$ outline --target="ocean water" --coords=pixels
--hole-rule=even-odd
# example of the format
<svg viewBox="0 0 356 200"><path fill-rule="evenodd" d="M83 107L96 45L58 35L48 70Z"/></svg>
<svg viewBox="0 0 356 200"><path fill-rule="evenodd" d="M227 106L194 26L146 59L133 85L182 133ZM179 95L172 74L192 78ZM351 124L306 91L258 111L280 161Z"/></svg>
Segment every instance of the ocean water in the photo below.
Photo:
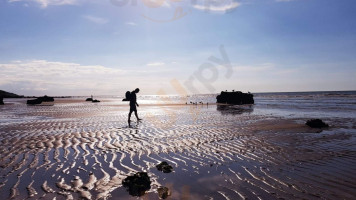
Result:
<svg viewBox="0 0 356 200"><path fill-rule="evenodd" d="M350 119L356 118L356 91L335 91L333 92L306 92L284 93L263 93L255 95L256 106L255 107L258 112L281 116L285 117L302 118L308 117L309 118L327 118Z"/></svg>

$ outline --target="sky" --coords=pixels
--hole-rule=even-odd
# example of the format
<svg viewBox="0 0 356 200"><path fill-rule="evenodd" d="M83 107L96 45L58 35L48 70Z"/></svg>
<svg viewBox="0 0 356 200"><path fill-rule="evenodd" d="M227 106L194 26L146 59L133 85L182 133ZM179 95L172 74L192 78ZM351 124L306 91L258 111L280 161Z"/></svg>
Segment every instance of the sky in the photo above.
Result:
<svg viewBox="0 0 356 200"><path fill-rule="evenodd" d="M355 0L184 0L1 0L0 5L0 89L22 95L119 95L123 96L126 91L140 88L140 94L155 95L171 94L218 93L223 90L234 90L256 92L327 91L342 90L356 90L356 4Z"/></svg>

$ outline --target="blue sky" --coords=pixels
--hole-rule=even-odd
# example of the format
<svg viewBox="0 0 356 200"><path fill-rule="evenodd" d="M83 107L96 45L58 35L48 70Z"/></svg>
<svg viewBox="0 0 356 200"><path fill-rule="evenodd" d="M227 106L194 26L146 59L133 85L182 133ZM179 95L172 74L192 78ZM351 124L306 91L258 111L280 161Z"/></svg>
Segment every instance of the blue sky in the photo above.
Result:
<svg viewBox="0 0 356 200"><path fill-rule="evenodd" d="M125 91L140 87L143 94L162 94L213 93L223 90L236 90L256 92L342 90L356 90L356 80L356 5L354 0L242 0L198 0L194 1L182 0L129 0L123 5L124 0L5 0L0 2L0 89L26 95L102 95L107 94L122 95ZM208 59L212 56L221 60L224 53L230 61L218 64ZM177 90L172 81L181 86L181 90Z"/></svg>

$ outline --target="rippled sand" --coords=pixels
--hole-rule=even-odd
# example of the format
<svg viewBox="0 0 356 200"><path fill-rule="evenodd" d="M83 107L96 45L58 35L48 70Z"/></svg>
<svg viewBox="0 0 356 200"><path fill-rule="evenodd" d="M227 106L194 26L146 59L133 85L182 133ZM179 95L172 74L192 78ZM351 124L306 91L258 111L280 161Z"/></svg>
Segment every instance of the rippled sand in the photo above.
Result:
<svg viewBox="0 0 356 200"><path fill-rule="evenodd" d="M81 199L135 199L122 186L122 180L128 176L140 171L147 172L152 182L150 189L141 199L159 199L157 189L162 186L168 187L172 193L168 199L323 199L356 199L356 150L355 129L341 123L322 132L306 127L302 119L285 119L272 116L255 114L253 108L248 106L236 107L228 107L213 105L168 105L143 105L139 108L139 115L143 117L142 123L133 123L133 128L127 127L128 106L118 105L109 101L97 104L68 100L56 100L55 106L27 106L21 103L7 105L1 108L0 131L0 199ZM166 174L157 170L154 166L165 160L173 166L174 172Z"/></svg>

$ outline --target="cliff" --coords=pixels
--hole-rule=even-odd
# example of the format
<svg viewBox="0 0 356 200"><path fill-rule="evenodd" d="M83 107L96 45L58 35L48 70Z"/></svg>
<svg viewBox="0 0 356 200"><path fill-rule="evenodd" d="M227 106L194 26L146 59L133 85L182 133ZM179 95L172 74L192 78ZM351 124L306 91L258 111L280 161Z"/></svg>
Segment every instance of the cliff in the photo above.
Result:
<svg viewBox="0 0 356 200"><path fill-rule="evenodd" d="M1 90L0 91L0 97L5 98L22 98L25 96L22 96L12 93Z"/></svg>

